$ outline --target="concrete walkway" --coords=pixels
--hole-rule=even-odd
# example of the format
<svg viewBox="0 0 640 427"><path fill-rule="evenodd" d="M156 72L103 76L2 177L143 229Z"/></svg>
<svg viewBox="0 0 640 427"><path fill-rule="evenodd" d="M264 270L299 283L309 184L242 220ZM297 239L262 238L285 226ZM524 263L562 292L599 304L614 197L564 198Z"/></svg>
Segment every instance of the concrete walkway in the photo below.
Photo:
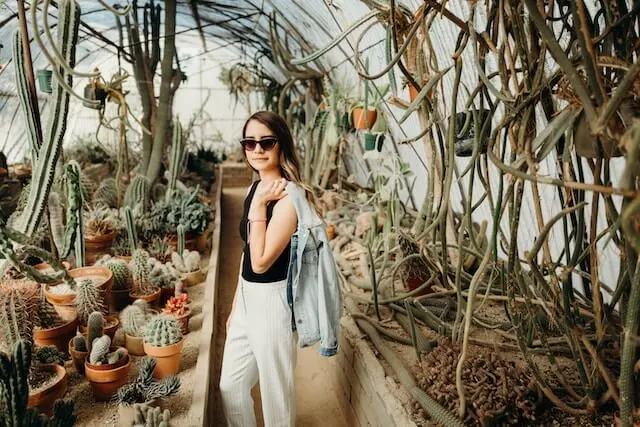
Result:
<svg viewBox="0 0 640 427"><path fill-rule="evenodd" d="M299 349L296 373L297 427L313 427L330 425L334 427L348 426L338 400L341 393L334 388L331 376L336 368L334 358L321 358L315 348ZM236 286L243 243L239 234L239 222L242 215L244 199L246 195L246 187L234 188L223 188L222 199L222 213L218 302L216 346L215 375L219 379L225 337L225 323L230 311L232 301ZM259 389L257 384L253 391L256 413L259 425L263 426ZM225 426L219 393L216 388L215 393L215 413L221 415L216 421L216 426Z"/></svg>

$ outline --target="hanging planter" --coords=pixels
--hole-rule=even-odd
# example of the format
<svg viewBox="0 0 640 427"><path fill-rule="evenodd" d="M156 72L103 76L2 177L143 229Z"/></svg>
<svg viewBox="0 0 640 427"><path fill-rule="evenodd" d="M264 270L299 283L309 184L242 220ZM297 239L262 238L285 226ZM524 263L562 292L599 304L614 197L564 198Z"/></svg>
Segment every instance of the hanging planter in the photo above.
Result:
<svg viewBox="0 0 640 427"><path fill-rule="evenodd" d="M86 85L84 89L84 98L83 105L88 108L99 110L104 107L107 95L107 91L92 82ZM101 104L95 104L90 101L99 101Z"/></svg>
<svg viewBox="0 0 640 427"><path fill-rule="evenodd" d="M592 135L589 128L589 124L583 111L577 119L574 126L574 142L576 154L581 157L594 159L603 158L619 157L623 155L622 151L618 148L618 140L610 137L606 138ZM624 128L618 117L614 115L610 120L608 124L617 127Z"/></svg>
<svg viewBox="0 0 640 427"><path fill-rule="evenodd" d="M368 132L364 134L364 139L365 151L371 151L376 150L379 152L381 151L385 136L385 134L381 133L370 133Z"/></svg>
<svg viewBox="0 0 640 427"><path fill-rule="evenodd" d="M491 111L486 109L480 110L470 110L456 114L456 129L455 152L457 157L470 157L473 152L474 144L476 143L475 132L475 120L477 120L480 130L482 130L487 120L491 120L492 116ZM481 145L480 149L480 153L486 153L491 127L490 122L486 127L484 132L478 138Z"/></svg>
<svg viewBox="0 0 640 427"><path fill-rule="evenodd" d="M53 73L52 70L42 69L36 72L38 83L39 88L41 92L52 93L52 77Z"/></svg>
<svg viewBox="0 0 640 427"><path fill-rule="evenodd" d="M353 122L354 128L359 129L370 129L376 121L377 117L377 111L374 109L368 109L366 115L366 121L365 118L365 109L362 107L356 107L352 109Z"/></svg>

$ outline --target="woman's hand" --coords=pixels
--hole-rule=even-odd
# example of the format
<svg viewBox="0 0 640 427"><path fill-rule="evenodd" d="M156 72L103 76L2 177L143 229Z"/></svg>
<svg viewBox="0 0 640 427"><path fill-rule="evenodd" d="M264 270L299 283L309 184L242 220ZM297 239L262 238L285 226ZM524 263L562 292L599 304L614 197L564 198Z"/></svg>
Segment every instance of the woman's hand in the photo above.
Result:
<svg viewBox="0 0 640 427"><path fill-rule="evenodd" d="M281 178L273 181L268 185L263 188L256 191L255 197L259 203L266 206L269 202L274 201L280 200L288 194L285 188L288 182L285 178Z"/></svg>

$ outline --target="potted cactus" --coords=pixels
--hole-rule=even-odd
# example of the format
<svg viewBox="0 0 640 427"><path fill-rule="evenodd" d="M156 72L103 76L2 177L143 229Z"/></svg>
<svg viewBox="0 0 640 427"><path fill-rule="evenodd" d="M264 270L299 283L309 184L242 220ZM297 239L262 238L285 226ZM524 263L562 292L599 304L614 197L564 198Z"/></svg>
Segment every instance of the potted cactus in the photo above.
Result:
<svg viewBox="0 0 640 427"><path fill-rule="evenodd" d="M101 298L101 293L93 284L90 280L85 279L78 282L75 300L76 310L78 317L79 331L84 334L87 330L87 325L89 317L93 312L99 312L103 314L106 324L103 324L104 333L112 339L119 325L119 321L116 315L107 315L107 310Z"/></svg>
<svg viewBox="0 0 640 427"><path fill-rule="evenodd" d="M60 352L67 353L67 343L75 334L77 326L77 317L69 321L61 319L50 304L46 300L43 293L40 290L40 296L38 299L39 306L37 316L37 322L34 322L34 329L33 333L34 343L39 347L54 345Z"/></svg>
<svg viewBox="0 0 640 427"><path fill-rule="evenodd" d="M119 417L119 425L128 426L133 425L135 414L134 405L138 404L155 405L159 404L161 399L173 395L179 391L181 383L179 378L175 375L171 375L159 380L154 379L153 375L156 365L156 361L150 357L145 357L140 360L138 375L133 381L122 386L117 392L116 399L119 405L118 409Z"/></svg>
<svg viewBox="0 0 640 427"><path fill-rule="evenodd" d="M108 251L116 235L116 230L115 223L108 208L99 206L87 211L84 223L85 255L87 264L93 264L97 259Z"/></svg>
<svg viewBox="0 0 640 427"><path fill-rule="evenodd" d="M130 264L133 278L132 285L129 295L131 300L142 299L146 301L151 305L157 305L160 295L160 288L152 285L150 281L149 256L148 251L141 249L136 249L133 253L132 259Z"/></svg>
<svg viewBox="0 0 640 427"><path fill-rule="evenodd" d="M133 280L131 270L126 260L111 257L110 255L105 255L97 261L96 265L104 266L110 269L113 275L112 296L111 301L110 311L119 311L126 307L129 302L129 293L131 289L131 285Z"/></svg>
<svg viewBox="0 0 640 427"><path fill-rule="evenodd" d="M171 296L175 295L176 290L176 286L180 281L180 277L178 273L171 263L164 264L155 258L151 257L148 260L148 264L150 272L149 275L149 281L154 287L158 287L161 291L159 301L159 306L164 306Z"/></svg>
<svg viewBox="0 0 640 427"><path fill-rule="evenodd" d="M162 410L160 407L152 407L146 404L133 404L134 418L133 426L147 426L170 427L169 420L170 422L170 411L167 409Z"/></svg>
<svg viewBox="0 0 640 427"><path fill-rule="evenodd" d="M105 320L103 314L98 311L90 313L87 321L88 327L83 333L77 335L69 341L69 351L77 371L84 376L84 363L90 352L92 342L97 338L103 335L104 331L104 324Z"/></svg>
<svg viewBox="0 0 640 427"><path fill-rule="evenodd" d="M180 369L181 352L184 342L179 322L173 317L161 315L153 318L144 328L144 349L146 354L154 358L157 363L153 374L157 378L163 378L167 376L177 374Z"/></svg>
<svg viewBox="0 0 640 427"><path fill-rule="evenodd" d="M102 318L102 313L95 312L90 315L88 335L86 341L88 353L88 357L84 362L85 375L90 382L94 398L99 401L103 401L111 399L122 385L126 383L130 372L131 362L128 352L125 348L115 346L111 346L111 339L100 327L100 322L99 318Z"/></svg>
<svg viewBox="0 0 640 427"><path fill-rule="evenodd" d="M189 320L192 313L188 303L188 294L182 294L180 295L171 297L167 302L163 310L163 314L174 316L180 324L182 334L185 335L189 332Z"/></svg>
<svg viewBox="0 0 640 427"><path fill-rule="evenodd" d="M125 336L125 345L130 354L138 356L145 355L142 336L144 328L151 319L153 314L147 302L143 300L137 300L132 304L124 308L120 314L120 318Z"/></svg>

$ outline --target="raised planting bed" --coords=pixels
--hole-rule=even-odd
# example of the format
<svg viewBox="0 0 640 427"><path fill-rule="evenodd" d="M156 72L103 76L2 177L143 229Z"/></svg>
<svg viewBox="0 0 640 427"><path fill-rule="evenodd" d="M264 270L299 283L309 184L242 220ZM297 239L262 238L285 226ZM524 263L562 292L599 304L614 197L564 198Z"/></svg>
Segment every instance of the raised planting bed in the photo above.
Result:
<svg viewBox="0 0 640 427"><path fill-rule="evenodd" d="M180 390L175 395L162 399L162 408L171 411L171 425L180 426L195 426L208 425L204 421L207 408L208 384L210 361L209 345L212 335L212 287L216 277L220 229L219 206L221 186L217 180L212 195L215 202L214 219L209 226L213 234L213 240L210 252L203 254L203 268L207 275L205 280L187 289L192 313L189 323L189 333L185 335L178 376L181 382ZM111 402L98 402L94 399L89 382L77 372L72 362L67 360L66 366L68 374L69 391L66 396L75 399L75 409L78 419L75 425L80 427L107 426L119 426L119 405ZM130 379L136 377L139 370L139 363L142 357L129 354L131 360ZM124 332L121 327L116 333L112 345L124 346Z"/></svg>

